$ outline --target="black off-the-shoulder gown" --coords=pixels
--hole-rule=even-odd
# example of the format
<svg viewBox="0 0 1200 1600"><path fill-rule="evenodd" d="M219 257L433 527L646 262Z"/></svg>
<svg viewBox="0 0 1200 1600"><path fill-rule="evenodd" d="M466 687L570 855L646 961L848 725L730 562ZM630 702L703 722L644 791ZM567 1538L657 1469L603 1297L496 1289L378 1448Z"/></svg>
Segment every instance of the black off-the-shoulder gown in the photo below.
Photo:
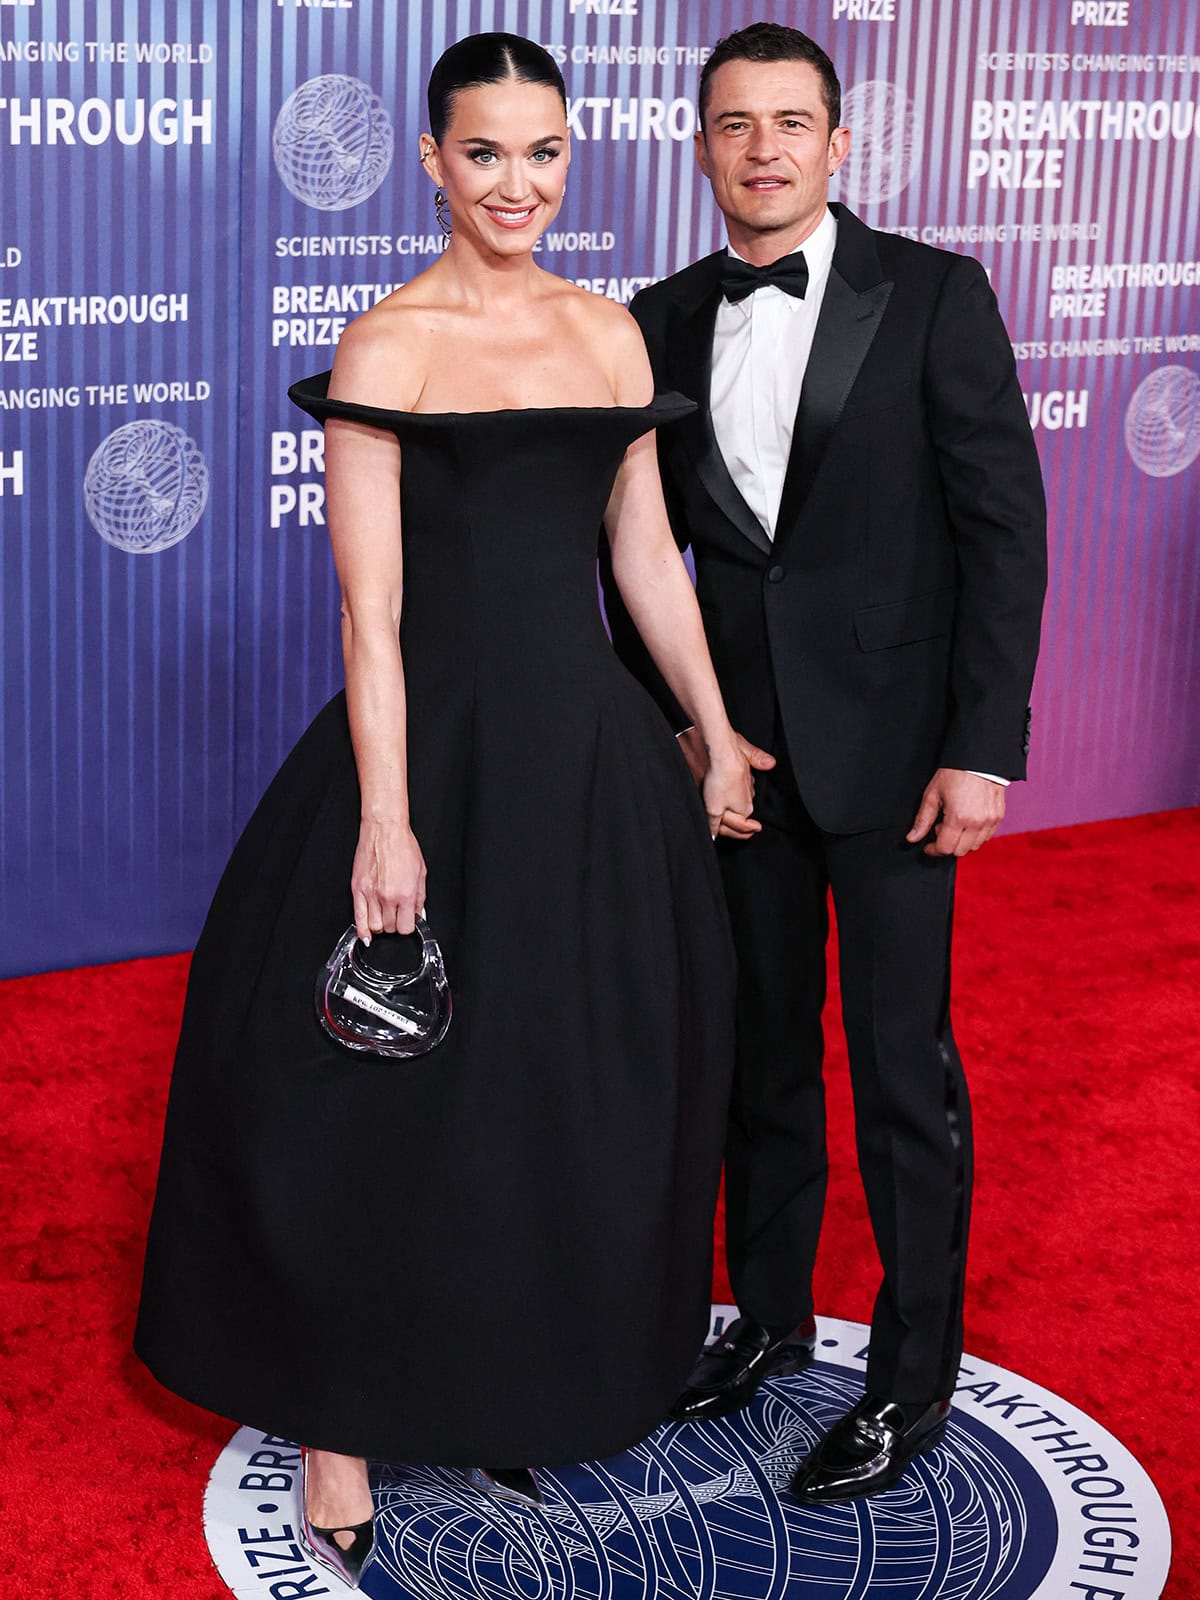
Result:
<svg viewBox="0 0 1200 1600"><path fill-rule="evenodd" d="M647 1435L683 1385L708 1325L712 1225L732 1068L733 956L704 810L665 719L612 653L599 612L595 576L596 533L623 453L635 438L691 408L674 396L646 406L413 415L327 400L324 374L293 386L292 399L316 418L350 417L399 435L405 582L401 642L407 689L410 816L428 866L428 917L442 945L456 1009L446 1042L411 1063L353 1056L323 1034L314 1015L314 976L352 916L349 882L361 807L343 694L321 710L274 779L234 849L195 952L172 1085L135 1348L165 1386L215 1411L312 1446L400 1462L549 1464L607 1456Z"/></svg>

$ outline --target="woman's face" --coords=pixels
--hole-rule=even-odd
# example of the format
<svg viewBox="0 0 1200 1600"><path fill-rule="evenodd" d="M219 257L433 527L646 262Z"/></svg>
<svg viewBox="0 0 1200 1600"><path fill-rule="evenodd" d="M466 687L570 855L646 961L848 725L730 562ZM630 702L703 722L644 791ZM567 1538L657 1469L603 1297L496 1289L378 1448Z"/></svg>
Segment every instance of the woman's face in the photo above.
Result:
<svg viewBox="0 0 1200 1600"><path fill-rule="evenodd" d="M496 255L515 256L530 252L538 237L559 212L571 150L564 108L556 91L548 86L508 80L462 90L453 101L451 120L439 146L426 134L421 141L422 160L430 176L446 193L455 238L473 238Z"/></svg>

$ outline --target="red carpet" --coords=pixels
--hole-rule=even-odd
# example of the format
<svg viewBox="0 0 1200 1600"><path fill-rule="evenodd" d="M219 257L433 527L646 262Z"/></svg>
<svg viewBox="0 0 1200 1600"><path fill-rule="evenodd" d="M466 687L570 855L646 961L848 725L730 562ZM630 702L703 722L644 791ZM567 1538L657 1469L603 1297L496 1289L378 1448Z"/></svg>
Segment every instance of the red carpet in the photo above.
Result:
<svg viewBox="0 0 1200 1600"><path fill-rule="evenodd" d="M1200 1596L1194 1439L1198 1365L1192 1347L1199 1262L1191 1196L1200 1121L1200 810L998 840L966 865L961 881L955 1014L975 1096L979 1173L968 1301L968 1349L1056 1390L1104 1423L1139 1456L1159 1485L1173 1523L1177 1553L1169 1600ZM0 984L0 1032L8 1086L3 1105L4 1221L1 1243L5 1425L0 1443L0 1591L7 1600L56 1593L137 1600L213 1600L227 1593L210 1570L199 1517L206 1472L231 1427L162 1393L128 1353L135 1297L186 958L170 957ZM834 1172L819 1277L820 1309L867 1321L877 1275L853 1165L845 1064L835 1039L829 1075Z"/></svg>

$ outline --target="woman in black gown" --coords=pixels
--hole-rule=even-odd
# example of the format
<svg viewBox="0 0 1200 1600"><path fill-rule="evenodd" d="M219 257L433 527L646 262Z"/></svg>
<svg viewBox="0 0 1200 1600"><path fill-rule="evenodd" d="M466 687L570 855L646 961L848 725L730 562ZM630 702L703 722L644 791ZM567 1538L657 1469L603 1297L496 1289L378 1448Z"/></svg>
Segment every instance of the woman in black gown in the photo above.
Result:
<svg viewBox="0 0 1200 1600"><path fill-rule="evenodd" d="M652 431L691 408L677 397L656 398L640 335L627 312L539 269L531 249L560 206L569 150L562 79L548 54L526 41L494 33L459 42L434 69L422 160L453 220L452 243L439 262L355 323L341 340L333 372L295 385L292 398L325 424L328 521L342 590L346 689L312 723L266 793L229 861L195 954L171 1094L136 1344L157 1377L187 1398L307 1444L308 1539L319 1557L354 1582L371 1548L371 1501L363 1459L550 1464L612 1455L651 1431L685 1381L708 1322L712 1217L723 1141L732 1047L732 960L710 837L753 832L751 776L723 712L693 593L665 520ZM424 904L444 952L456 1013L445 1043L411 1063L351 1055L321 1032L313 1010L313 979L351 916L362 939L409 932ZM702 804L661 714L612 655L595 599L595 530L606 521L620 590L654 658L710 749ZM499 1492L522 1476L497 1469L476 1481Z"/></svg>

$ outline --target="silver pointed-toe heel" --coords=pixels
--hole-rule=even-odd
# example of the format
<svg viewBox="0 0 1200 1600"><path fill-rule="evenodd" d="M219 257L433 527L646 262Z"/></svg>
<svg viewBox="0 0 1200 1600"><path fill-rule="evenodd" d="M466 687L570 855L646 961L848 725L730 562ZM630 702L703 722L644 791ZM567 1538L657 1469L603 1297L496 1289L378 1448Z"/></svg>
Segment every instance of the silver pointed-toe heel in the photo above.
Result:
<svg viewBox="0 0 1200 1600"><path fill-rule="evenodd" d="M353 1588L358 1588L361 1577L375 1555L374 1517L364 1523L335 1528L317 1528L310 1522L307 1506L308 1452L306 1448L302 1453L302 1474L300 1515L302 1544L315 1561ZM350 1533L354 1540L348 1549L343 1549L334 1537L339 1533Z"/></svg>
<svg viewBox="0 0 1200 1600"><path fill-rule="evenodd" d="M525 1468L476 1467L468 1470L467 1479L472 1486L500 1500L531 1508L540 1508L544 1503L542 1494L532 1470Z"/></svg>

